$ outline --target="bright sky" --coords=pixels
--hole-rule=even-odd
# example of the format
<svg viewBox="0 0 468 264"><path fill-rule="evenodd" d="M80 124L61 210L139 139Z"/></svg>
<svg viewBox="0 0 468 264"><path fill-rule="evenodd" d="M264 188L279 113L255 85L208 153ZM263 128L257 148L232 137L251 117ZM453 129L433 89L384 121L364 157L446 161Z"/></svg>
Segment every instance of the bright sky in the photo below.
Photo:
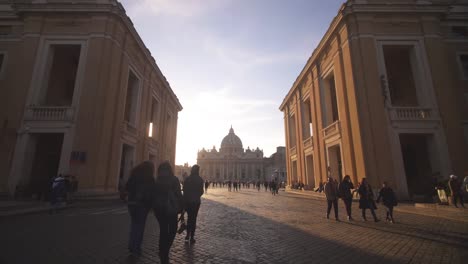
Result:
<svg viewBox="0 0 468 264"><path fill-rule="evenodd" d="M132 0L121 0L134 25L179 99L184 109L179 113L176 158L176 164L195 163L198 150L204 148L211 149L214 144L218 149L222 139L229 131L231 124L245 147L264 149L265 156L269 156L276 151L276 147L285 145L283 114L278 110L279 106L336 14L344 0Z"/></svg>

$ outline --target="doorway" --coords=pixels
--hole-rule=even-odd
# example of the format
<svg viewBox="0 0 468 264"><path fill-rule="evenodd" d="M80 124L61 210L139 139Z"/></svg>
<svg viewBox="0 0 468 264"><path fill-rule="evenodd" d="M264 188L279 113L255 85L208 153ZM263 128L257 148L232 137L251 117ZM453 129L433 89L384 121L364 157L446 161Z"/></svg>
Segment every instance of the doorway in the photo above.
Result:
<svg viewBox="0 0 468 264"><path fill-rule="evenodd" d="M123 144L122 147L121 159L120 163L119 182L119 187L120 187L126 183L130 175L131 169L133 168L134 164L134 147L130 145L126 144Z"/></svg>
<svg viewBox="0 0 468 264"><path fill-rule="evenodd" d="M433 168L436 164L431 164L431 149L434 151L432 139L433 136L429 134L401 134L399 135L406 179L410 198L414 200L415 196L422 196L426 199L430 199L433 192L432 180Z"/></svg>
<svg viewBox="0 0 468 264"><path fill-rule="evenodd" d="M337 181L341 182L343 178L342 167L341 150L340 145L335 145L328 148L328 156L329 176L333 177Z"/></svg>
<svg viewBox="0 0 468 264"><path fill-rule="evenodd" d="M311 188L315 188L315 179L314 174L313 159L313 155L309 155L304 159L306 160L305 165L306 163L307 182L307 185Z"/></svg>
<svg viewBox="0 0 468 264"><path fill-rule="evenodd" d="M62 149L64 134L62 133L41 133L39 134L31 134L31 138L28 149L32 155L32 161L29 174L29 185L31 194L36 196L38 200L48 199L51 183L55 176L57 176L58 172Z"/></svg>

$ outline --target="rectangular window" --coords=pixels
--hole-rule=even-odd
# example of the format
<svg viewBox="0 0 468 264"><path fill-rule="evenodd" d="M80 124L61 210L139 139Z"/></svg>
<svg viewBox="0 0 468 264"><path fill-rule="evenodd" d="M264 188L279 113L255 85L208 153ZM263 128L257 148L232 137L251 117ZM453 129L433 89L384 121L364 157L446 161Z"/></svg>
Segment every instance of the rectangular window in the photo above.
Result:
<svg viewBox="0 0 468 264"><path fill-rule="evenodd" d="M459 55L460 68L461 74L461 78L465 80L468 80L468 54L463 54Z"/></svg>
<svg viewBox="0 0 468 264"><path fill-rule="evenodd" d="M0 53L0 78L2 77L4 68L5 60L5 53Z"/></svg>
<svg viewBox="0 0 468 264"><path fill-rule="evenodd" d="M451 28L452 34L453 36L458 37L468 37L468 27L464 26L452 26Z"/></svg>
<svg viewBox="0 0 468 264"><path fill-rule="evenodd" d="M127 90L125 106L125 113L124 120L130 124L134 126L136 126L137 107L138 103L139 87L139 80L136 76L132 71L129 71L129 75L127 85Z"/></svg>
<svg viewBox="0 0 468 264"><path fill-rule="evenodd" d="M81 45L73 44L74 45L66 44L55 44L50 46L49 52L49 56L47 64L48 71L46 73L44 89L42 95L42 99L40 103L51 106L68 106L72 104L72 102L75 86L77 73L81 50Z"/></svg>
<svg viewBox="0 0 468 264"><path fill-rule="evenodd" d="M154 98L152 98L151 107L151 109L149 121L149 137L153 137L155 132L155 127L157 123L158 105L158 101Z"/></svg>
<svg viewBox="0 0 468 264"><path fill-rule="evenodd" d="M418 102L414 68L413 69L414 64L413 60L414 54L414 46L410 45L384 45L383 48L384 57L387 76L388 86L391 102L393 106L418 106Z"/></svg>

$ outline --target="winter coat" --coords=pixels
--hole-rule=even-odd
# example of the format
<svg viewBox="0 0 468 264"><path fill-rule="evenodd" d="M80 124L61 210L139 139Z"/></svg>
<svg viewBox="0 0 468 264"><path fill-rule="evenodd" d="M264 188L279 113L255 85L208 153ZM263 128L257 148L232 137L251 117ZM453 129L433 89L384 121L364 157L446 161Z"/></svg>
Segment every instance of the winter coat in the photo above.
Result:
<svg viewBox="0 0 468 264"><path fill-rule="evenodd" d="M125 186L125 188L128 193L128 200L129 204L135 204L149 208L152 206L153 198L154 195L155 181L153 177L154 176L141 174L137 172L133 171L128 180Z"/></svg>
<svg viewBox="0 0 468 264"><path fill-rule="evenodd" d="M179 213L183 209L182 194L181 189L180 182L176 176L171 175L171 176L162 177L158 177L155 183L154 200L153 205L156 215L167 215Z"/></svg>
<svg viewBox="0 0 468 264"><path fill-rule="evenodd" d="M331 182L327 182L324 187L324 190L327 200L336 200L338 197L338 188L336 184L337 183Z"/></svg>
<svg viewBox="0 0 468 264"><path fill-rule="evenodd" d="M361 184L358 190L359 196L360 194L359 207L361 209L377 209L374 199L374 197L371 186L368 183L367 187L363 184Z"/></svg>
<svg viewBox="0 0 468 264"><path fill-rule="evenodd" d="M183 199L185 203L185 204L189 204L200 203L201 201L200 197L203 195L204 191L203 187L204 185L203 179L198 175L189 175L191 176L187 177L184 183L183 188Z"/></svg>
<svg viewBox="0 0 468 264"><path fill-rule="evenodd" d="M384 205L384 206L388 207L392 207L397 205L397 200L395 195L393 191L390 187L385 187L381 189L380 188L378 199L377 197L377 202L380 202L381 198Z"/></svg>
<svg viewBox="0 0 468 264"><path fill-rule="evenodd" d="M352 191L350 190L354 189L352 182L348 181L344 181L339 184L339 193L340 197L344 200L352 200Z"/></svg>

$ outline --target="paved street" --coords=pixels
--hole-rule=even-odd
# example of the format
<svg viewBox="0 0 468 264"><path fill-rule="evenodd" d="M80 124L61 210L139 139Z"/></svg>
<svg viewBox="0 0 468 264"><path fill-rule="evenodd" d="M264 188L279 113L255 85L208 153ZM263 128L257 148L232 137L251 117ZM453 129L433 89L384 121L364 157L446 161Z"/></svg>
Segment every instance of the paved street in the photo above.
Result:
<svg viewBox="0 0 468 264"><path fill-rule="evenodd" d="M275 197L268 193L242 189L239 193L231 193L223 189L210 189L204 198L200 213L196 244L191 247L184 245L182 235L177 236L171 255L172 263L378 263L460 263L468 258L468 221L428 216L407 212L395 212L397 224L366 222L360 220L357 204L353 205L355 222L337 222L325 219L325 205L323 200L296 194L282 192ZM157 222L151 214L148 220L142 257L137 260L129 258L126 250L129 218L125 205L118 202L88 202L64 211L57 215L39 214L0 218L0 264L27 263L158 263L157 250ZM344 210L340 202L341 218L345 219ZM377 212L383 218L384 211L381 207ZM468 209L464 213L468 216Z"/></svg>

